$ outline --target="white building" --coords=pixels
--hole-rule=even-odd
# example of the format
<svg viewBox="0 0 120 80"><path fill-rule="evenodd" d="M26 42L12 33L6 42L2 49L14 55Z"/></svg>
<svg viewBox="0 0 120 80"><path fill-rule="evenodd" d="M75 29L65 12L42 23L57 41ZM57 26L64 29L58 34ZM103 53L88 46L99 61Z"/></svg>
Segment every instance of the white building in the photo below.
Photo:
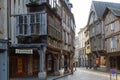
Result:
<svg viewBox="0 0 120 80"><path fill-rule="evenodd" d="M78 67L79 65L79 61L78 63L79 59L78 61L79 57L79 39L77 35L75 38L75 52L74 59L77 64Z"/></svg>
<svg viewBox="0 0 120 80"><path fill-rule="evenodd" d="M79 41L78 45L79 43L78 49L79 47L79 52L78 56L79 60L79 66L85 66L87 58L86 56L85 47L85 33L84 35L85 28L81 28L79 32L78 33L78 39L79 39L78 43Z"/></svg>

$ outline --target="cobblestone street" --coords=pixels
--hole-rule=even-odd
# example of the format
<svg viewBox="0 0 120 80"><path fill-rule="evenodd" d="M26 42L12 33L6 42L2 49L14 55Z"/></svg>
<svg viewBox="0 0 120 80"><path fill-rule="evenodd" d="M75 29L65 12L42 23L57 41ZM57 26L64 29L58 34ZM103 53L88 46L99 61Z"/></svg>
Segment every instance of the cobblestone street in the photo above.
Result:
<svg viewBox="0 0 120 80"><path fill-rule="evenodd" d="M76 70L73 75L70 75L62 78L56 79L59 80L110 80L110 76L109 73L105 72L101 72L93 70L91 70L83 68L77 68L77 72ZM118 77L118 80L120 80L120 77Z"/></svg>

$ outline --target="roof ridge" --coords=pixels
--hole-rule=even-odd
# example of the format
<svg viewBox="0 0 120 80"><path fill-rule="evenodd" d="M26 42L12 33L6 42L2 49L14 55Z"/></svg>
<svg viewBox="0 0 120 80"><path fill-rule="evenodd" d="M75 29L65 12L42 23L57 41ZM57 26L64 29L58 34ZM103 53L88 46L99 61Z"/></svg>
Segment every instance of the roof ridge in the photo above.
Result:
<svg viewBox="0 0 120 80"><path fill-rule="evenodd" d="M111 2L101 1L97 1L93 0L92 2L95 2L106 3L118 4L120 4L120 3L115 2Z"/></svg>
<svg viewBox="0 0 120 80"><path fill-rule="evenodd" d="M113 10L117 10L120 11L120 8L114 8L110 6L108 7L106 7Z"/></svg>
<svg viewBox="0 0 120 80"><path fill-rule="evenodd" d="M120 8L118 9L119 8L107 7L115 16L120 16L119 14L120 12Z"/></svg>
<svg viewBox="0 0 120 80"><path fill-rule="evenodd" d="M120 3L109 2L99 1L93 1L93 5L95 6L95 10L98 17L99 19L101 17L104 12L104 10L107 8L105 7L109 7L120 8Z"/></svg>

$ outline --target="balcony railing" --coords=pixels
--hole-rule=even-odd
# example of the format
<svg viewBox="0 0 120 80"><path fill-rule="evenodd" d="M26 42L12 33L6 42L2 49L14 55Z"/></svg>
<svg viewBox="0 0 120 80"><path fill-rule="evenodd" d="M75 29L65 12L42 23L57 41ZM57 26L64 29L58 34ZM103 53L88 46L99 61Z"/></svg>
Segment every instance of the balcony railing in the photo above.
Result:
<svg viewBox="0 0 120 80"><path fill-rule="evenodd" d="M43 12L38 12L40 13L34 13L24 14L14 15L14 21L15 19L14 23L15 21L14 27L16 34L16 36L22 35L27 36L34 35L32 34L37 35L46 35L47 33L47 13Z"/></svg>

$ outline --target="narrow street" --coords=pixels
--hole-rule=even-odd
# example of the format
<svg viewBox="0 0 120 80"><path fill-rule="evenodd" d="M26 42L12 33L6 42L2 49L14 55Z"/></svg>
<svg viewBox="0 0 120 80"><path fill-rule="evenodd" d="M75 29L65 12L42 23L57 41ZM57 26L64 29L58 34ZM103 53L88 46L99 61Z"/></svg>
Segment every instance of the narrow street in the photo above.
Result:
<svg viewBox="0 0 120 80"><path fill-rule="evenodd" d="M110 76L109 73L103 72L95 71L91 69L92 70L88 69L82 68L77 68L77 72L76 70L73 75L70 75L56 80L110 80ZM120 78L118 79L119 80L120 80Z"/></svg>

